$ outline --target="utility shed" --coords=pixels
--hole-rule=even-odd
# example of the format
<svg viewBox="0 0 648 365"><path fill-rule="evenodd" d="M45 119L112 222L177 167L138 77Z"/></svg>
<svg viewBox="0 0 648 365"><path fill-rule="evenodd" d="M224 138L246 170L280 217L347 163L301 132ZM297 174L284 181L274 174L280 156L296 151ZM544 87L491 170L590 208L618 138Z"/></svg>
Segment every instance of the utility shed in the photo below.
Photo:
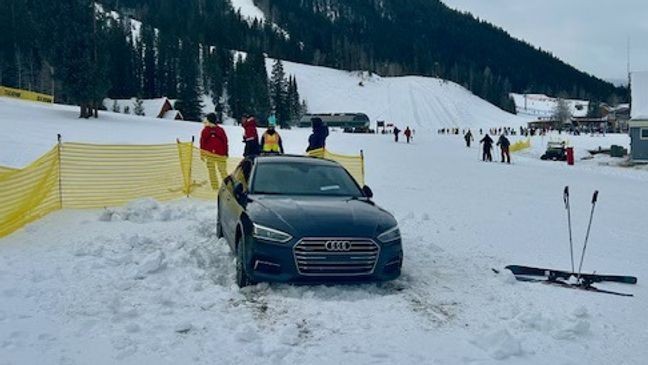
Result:
<svg viewBox="0 0 648 365"><path fill-rule="evenodd" d="M632 82L631 86L632 92L631 120L629 124L629 132L631 140L631 149L630 156L633 161L644 161L648 162L648 72L634 72L632 75Z"/></svg>

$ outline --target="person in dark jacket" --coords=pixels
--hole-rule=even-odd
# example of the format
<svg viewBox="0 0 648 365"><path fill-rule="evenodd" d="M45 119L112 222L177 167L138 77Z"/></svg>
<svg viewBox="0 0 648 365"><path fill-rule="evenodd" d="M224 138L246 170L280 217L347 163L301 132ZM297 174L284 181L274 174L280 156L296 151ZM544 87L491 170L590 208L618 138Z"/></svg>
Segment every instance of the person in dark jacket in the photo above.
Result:
<svg viewBox="0 0 648 365"><path fill-rule="evenodd" d="M486 134L484 138L480 140L480 143L483 143L483 156L482 154L483 161L491 161L492 163L492 156L491 152L493 143L494 143L493 139L488 135L490 134Z"/></svg>
<svg viewBox="0 0 648 365"><path fill-rule="evenodd" d="M228 139L223 128L219 126L220 121L215 113L211 113L206 116L205 125L200 138L201 159L205 161L209 176L212 189L217 191L220 186L220 182L227 176ZM220 175L220 180L216 173L216 166Z"/></svg>
<svg viewBox="0 0 648 365"><path fill-rule="evenodd" d="M397 128L399 127L394 127L393 133L395 137L395 142L398 142L399 140L399 135L401 131L401 130Z"/></svg>
<svg viewBox="0 0 648 365"><path fill-rule="evenodd" d="M325 125L321 118L315 117L311 119L313 132L309 138L309 144L306 150L308 152L319 149L324 149L326 146L326 140L329 134L328 126Z"/></svg>
<svg viewBox="0 0 648 365"><path fill-rule="evenodd" d="M245 147L243 156L245 157L258 155L260 147L259 146L258 133L257 128L256 119L252 116L247 115L242 122L242 126L244 130L243 142L245 143Z"/></svg>
<svg viewBox="0 0 648 365"><path fill-rule="evenodd" d="M469 129L468 131L464 136L464 138L466 142L466 145L469 149L471 146L471 142L474 141L474 138L471 131Z"/></svg>
<svg viewBox="0 0 648 365"><path fill-rule="evenodd" d="M504 163L506 158L506 162L509 164L511 163L510 152L510 144L511 144L508 138L503 135L501 135L498 140L497 145L500 146L501 152L501 162Z"/></svg>
<svg viewBox="0 0 648 365"><path fill-rule="evenodd" d="M406 131L405 129L404 134L406 138L408 144L409 144L412 136L412 132L409 127L406 127Z"/></svg>

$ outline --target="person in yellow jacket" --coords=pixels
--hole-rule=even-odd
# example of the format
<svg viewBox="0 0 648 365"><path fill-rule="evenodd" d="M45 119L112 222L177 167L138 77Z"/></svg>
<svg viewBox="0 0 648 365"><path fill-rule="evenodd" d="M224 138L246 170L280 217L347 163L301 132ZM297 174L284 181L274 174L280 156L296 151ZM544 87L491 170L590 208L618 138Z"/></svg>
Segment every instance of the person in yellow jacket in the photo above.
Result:
<svg viewBox="0 0 648 365"><path fill-rule="evenodd" d="M284 150L281 137L277 132L274 125L270 124L267 131L263 135L261 141L261 149L262 153L266 153L283 154Z"/></svg>

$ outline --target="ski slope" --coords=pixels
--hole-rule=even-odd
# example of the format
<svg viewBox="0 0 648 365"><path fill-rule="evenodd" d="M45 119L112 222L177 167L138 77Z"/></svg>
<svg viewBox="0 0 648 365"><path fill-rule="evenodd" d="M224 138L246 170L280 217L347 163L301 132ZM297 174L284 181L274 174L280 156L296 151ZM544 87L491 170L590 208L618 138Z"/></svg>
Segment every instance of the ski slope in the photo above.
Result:
<svg viewBox="0 0 648 365"><path fill-rule="evenodd" d="M578 161L576 167L538 160L537 148L513 157L513 165L479 162L477 148L466 149L460 136L443 136L420 130L411 144L393 142L391 136L332 133L327 144L332 151L343 153L365 152L367 181L376 194L376 202L396 215L404 238L405 260L403 277L385 285L316 286L260 285L243 290L236 288L234 260L225 243L215 238L216 203L183 199L166 203L143 199L119 208L56 212L0 240L0 364L214 364L328 364L332 363L377 364L644 364L648 339L643 314L648 303L646 225L648 171L601 165L602 160ZM104 113L99 120L77 120L75 107L41 105L0 98L0 164L19 166L38 152L52 147L57 131L70 141L112 143L163 143L198 134L202 125ZM635 293L632 299L518 282L506 274L495 275L491 270L510 264L532 265L566 269L570 264L562 188L571 185L575 246L580 249L589 217L591 193L597 188L600 193L584 269L604 273L632 274L639 277L639 286L599 285L606 289ZM569 140L578 151L612 143L627 143L626 136L582 136ZM302 153L307 144L308 130L280 131L288 153ZM241 154L240 127L226 127L233 155Z"/></svg>
<svg viewBox="0 0 648 365"><path fill-rule="evenodd" d="M402 129L408 126L417 130L435 131L441 128L456 127L474 127L515 126L524 125L531 119L514 115L504 111L476 96L461 86L450 81L435 78L418 76L383 77L365 72L351 72L284 61L284 67L287 73L294 75L297 79L300 96L308 102L309 113L360 112L367 114L373 123L380 120L394 123ZM268 58L267 65L269 74L274 60Z"/></svg>

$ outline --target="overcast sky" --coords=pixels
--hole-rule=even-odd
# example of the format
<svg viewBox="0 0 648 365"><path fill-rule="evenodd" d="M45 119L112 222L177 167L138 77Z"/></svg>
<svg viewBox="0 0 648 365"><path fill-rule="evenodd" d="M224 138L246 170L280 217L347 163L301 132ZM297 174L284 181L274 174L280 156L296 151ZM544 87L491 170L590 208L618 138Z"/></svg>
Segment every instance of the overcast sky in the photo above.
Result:
<svg viewBox="0 0 648 365"><path fill-rule="evenodd" d="M441 0L451 7L464 11L469 11L475 16L501 27L512 35L550 52L561 59L577 68L601 78L609 80L627 79L627 38L631 38L631 69L635 71L648 70L648 0Z"/></svg>

